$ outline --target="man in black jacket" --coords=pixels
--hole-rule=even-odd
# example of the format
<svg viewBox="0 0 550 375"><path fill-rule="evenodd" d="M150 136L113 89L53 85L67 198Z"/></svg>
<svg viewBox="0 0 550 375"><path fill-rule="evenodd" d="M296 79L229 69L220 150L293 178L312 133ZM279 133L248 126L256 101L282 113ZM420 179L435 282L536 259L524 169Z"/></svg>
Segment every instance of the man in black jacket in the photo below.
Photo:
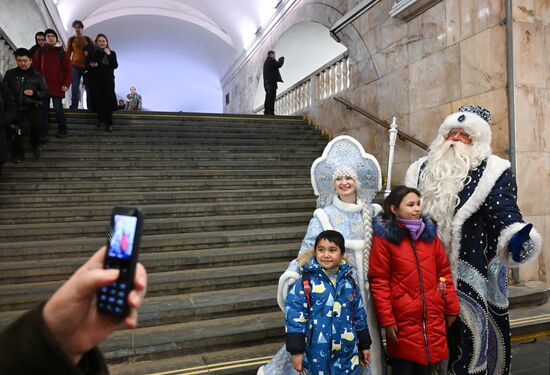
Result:
<svg viewBox="0 0 550 375"><path fill-rule="evenodd" d="M7 71L4 80L14 97L17 104L17 121L18 125L21 129L29 127L30 131L30 142L33 154L37 160L40 156L41 150L40 146L41 108L41 102L48 97L48 90L43 76L32 69L32 59L29 51L24 48L20 48L15 51L15 56L18 67L11 69Z"/></svg>
<svg viewBox="0 0 550 375"><path fill-rule="evenodd" d="M8 160L8 154L7 150L8 146L7 139L7 129L10 124L15 120L16 112L16 105L12 95L6 84L0 79L0 174L1 176L3 164Z"/></svg>
<svg viewBox="0 0 550 375"><path fill-rule="evenodd" d="M270 50L264 63L263 69L263 73L264 87L266 93L264 105L264 115L275 115L274 110L277 88L278 88L277 83L279 82L283 82L279 69L284 63L284 57L280 57L277 61L275 51Z"/></svg>

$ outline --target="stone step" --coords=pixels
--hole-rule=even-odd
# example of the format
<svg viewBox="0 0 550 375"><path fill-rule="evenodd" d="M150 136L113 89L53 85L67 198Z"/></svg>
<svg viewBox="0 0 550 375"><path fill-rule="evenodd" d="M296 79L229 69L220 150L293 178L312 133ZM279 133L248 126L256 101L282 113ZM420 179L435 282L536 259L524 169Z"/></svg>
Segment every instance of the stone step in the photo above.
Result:
<svg viewBox="0 0 550 375"><path fill-rule="evenodd" d="M192 355L179 355L173 358L159 359L152 361L127 362L116 364L109 365L110 374L114 375L138 375L155 374L160 375L177 374L181 375L204 374L210 373L218 375L256 375L258 367L266 363L271 357L275 353L282 347L283 341L280 340L275 342L261 345L242 346L234 344L219 351L210 351Z"/></svg>
<svg viewBox="0 0 550 375"><path fill-rule="evenodd" d="M212 178L210 179L225 178L271 178L288 177L307 178L309 175L309 170L294 169L277 169L271 168L241 169L236 170L232 169L224 168L199 169L195 168L165 168L154 170L101 170L95 169L80 171L50 170L46 169L35 171L29 171L24 168L15 168L14 163L7 163L2 174L2 179L7 182L20 181L29 181L62 180L68 183L84 180L91 180L95 181L100 180L140 180L179 179L183 178L196 179Z"/></svg>
<svg viewBox="0 0 550 375"><path fill-rule="evenodd" d="M168 203L184 203L244 201L289 199L313 199L311 189L303 188L301 189L289 189L235 190L181 191L177 190L171 191L135 192L110 192L95 194L78 193L74 194L32 194L1 197L0 208L47 207L55 206L70 207L89 205L143 205Z"/></svg>
<svg viewBox="0 0 550 375"><path fill-rule="evenodd" d="M237 172L240 169L258 168L285 169L295 170L305 168L309 164L311 164L309 160L234 160L210 160L206 159L202 160L146 160L134 159L132 160L118 159L108 162L96 159L90 160L49 160L45 158L37 161L33 160L29 162L16 164L9 169L15 170L20 169L29 172L46 169L50 172L57 170L61 170L65 172L90 170L98 172L103 171L115 171L119 170L132 171L140 171L144 169L179 168L192 168L201 169L224 168L231 169Z"/></svg>
<svg viewBox="0 0 550 375"><path fill-rule="evenodd" d="M280 275L288 265L288 261L263 264L243 265L202 269L193 269L152 273L148 275L148 285L147 292L148 296L172 295L217 290L222 290L265 285L275 285ZM2 303L0 311L27 309L46 299L61 285L61 281L46 281L30 283L0 285L0 299Z"/></svg>
<svg viewBox="0 0 550 375"><path fill-rule="evenodd" d="M173 324L156 327L147 327L115 332L107 341L100 346L107 359L112 363L126 361L130 358L137 361L178 356L225 349L254 343L256 345L266 342L272 342L274 338L278 340L284 332L280 323L284 317L281 311L274 311L249 315Z"/></svg>
<svg viewBox="0 0 550 375"><path fill-rule="evenodd" d="M269 200L261 201L242 201L226 202L222 204L218 202L212 203L205 202L199 203L141 205L142 209L147 213L147 219L160 218L190 217L212 215L230 215L251 213L255 211L264 214L269 213L314 211L315 207L314 199L282 199L274 201ZM112 206L97 205L97 206L62 207L0 209L0 225L28 224L54 222L59 223L64 222L105 220L111 214Z"/></svg>
<svg viewBox="0 0 550 375"><path fill-rule="evenodd" d="M143 227L143 235L155 234L192 233L201 233L206 237L210 231L251 229L298 225L307 222L311 217L311 212L305 212L256 214L215 216L156 218L147 218ZM31 241L54 239L71 238L76 236L97 237L108 233L110 229L108 220L103 219L98 221L86 220L82 221L54 222L26 224L0 225L0 241L7 242L15 242L20 240ZM145 209L144 216L148 215Z"/></svg>
<svg viewBox="0 0 550 375"><path fill-rule="evenodd" d="M300 246L299 241L277 244L214 248L180 251L155 252L149 253L145 252L140 255L140 262L144 264L149 273L191 269L199 269L213 267L240 265L275 262L288 261L295 257ZM79 252L70 257L50 259L17 260L0 262L0 284L22 283L63 280L68 278L87 258Z"/></svg>
<svg viewBox="0 0 550 375"><path fill-rule="evenodd" d="M266 152L273 153L300 153L307 154L311 153L317 157L322 153L323 145L301 145L299 148L290 143L272 145L267 151L264 145L260 144L256 145L244 145L232 143L234 144L216 145L199 145L189 144L183 147L178 144L163 144L161 149L157 144L132 144L131 151L137 154L152 152L170 152L217 153L223 154L238 153L243 153L241 154ZM42 146L45 151L50 152L75 152L98 153L112 150L111 145L101 144L74 144L51 139L48 143ZM120 149L120 153L129 151ZM68 138L62 141L70 140Z"/></svg>
<svg viewBox="0 0 550 375"><path fill-rule="evenodd" d="M181 147L178 152L165 150L155 150L146 152L142 151L138 153L134 150L123 150L116 153L116 161L170 161L175 160L182 161L191 160L232 161L239 161L250 160L266 162L281 161L308 161L312 162L318 155L312 152L260 152L238 153L212 152L203 150L191 151ZM53 152L43 148L40 161L54 161L59 164L63 165L67 160L76 161L99 161L104 162L113 160L113 156L107 152L98 150L86 152L80 151L76 151L60 150Z"/></svg>
<svg viewBox="0 0 550 375"><path fill-rule="evenodd" d="M322 140L323 138L314 127L303 123L299 124L282 124L275 126L266 126L263 124L233 124L229 125L211 124L161 124L154 122L140 124L130 124L118 123L117 130L119 134L132 138L148 134L161 138L168 138L169 135L185 135L194 138L200 135L206 135L212 138L218 138L222 133L227 134L230 138L257 139L264 138L269 135L277 137L288 136L289 132L300 137L296 137L290 142L294 142L301 137L312 137L316 140ZM89 121L84 123L75 123L69 124L69 128L70 134L94 136L99 134L106 135L103 128L98 128L96 121ZM54 124L51 128L56 128Z"/></svg>
<svg viewBox="0 0 550 375"><path fill-rule="evenodd" d="M249 135L249 132L235 133L213 133L212 131L196 132L189 133L185 132L160 132L158 133L147 131L140 132L130 131L123 132L120 128L113 128L113 133L108 133L101 129L95 129L89 132L81 131L69 130L68 137L59 141L68 144L76 144L80 143L95 144L127 145L128 143L137 144L163 144L172 145L177 144L183 147L190 145L202 145L206 146L215 145L241 144L242 145L261 145L269 142L275 145L292 145L297 148L303 145L314 145L318 146L326 144L326 140L321 137L310 139L314 133L305 133L289 140L288 132L272 133Z"/></svg>
<svg viewBox="0 0 550 375"><path fill-rule="evenodd" d="M292 227L261 228L250 230L226 230L204 233L190 233L156 234L146 235L142 237L141 254L175 251L188 251L213 248L227 248L270 245L281 243L296 242L301 242L307 227L307 221L300 225ZM6 242L0 242L0 262L20 260L60 259L78 256L88 257L97 249L106 243L106 236L92 237L86 237L74 236L70 238L50 240Z"/></svg>
<svg viewBox="0 0 550 375"><path fill-rule="evenodd" d="M56 181L52 179L46 182L0 182L0 196L5 195L20 194L24 195L42 193L62 193L66 194L77 193L84 191L88 193L126 191L124 192L151 191L160 191L180 189L181 190L206 190L210 189L221 190L228 190L248 188L253 189L278 188L306 188L310 187L310 179L304 177L288 178L278 177L280 178L237 178L199 179L184 179L156 180L152 181L143 179L139 180L135 180L130 184L120 185L111 183L108 187L104 182L98 181L80 181L75 184L71 184L67 185L66 179Z"/></svg>

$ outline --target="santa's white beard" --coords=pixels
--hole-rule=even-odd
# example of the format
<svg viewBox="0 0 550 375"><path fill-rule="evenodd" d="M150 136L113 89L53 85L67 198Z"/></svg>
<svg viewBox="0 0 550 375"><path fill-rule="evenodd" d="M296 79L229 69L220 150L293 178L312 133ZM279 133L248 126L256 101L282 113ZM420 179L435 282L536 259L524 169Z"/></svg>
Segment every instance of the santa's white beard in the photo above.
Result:
<svg viewBox="0 0 550 375"><path fill-rule="evenodd" d="M478 166L481 161L477 153L478 149L460 142L446 141L428 154L428 162L422 174L419 189L422 194L423 211L437 221L439 234L447 251L450 251L451 235L451 226L455 211L459 201L458 195L463 188L470 170Z"/></svg>

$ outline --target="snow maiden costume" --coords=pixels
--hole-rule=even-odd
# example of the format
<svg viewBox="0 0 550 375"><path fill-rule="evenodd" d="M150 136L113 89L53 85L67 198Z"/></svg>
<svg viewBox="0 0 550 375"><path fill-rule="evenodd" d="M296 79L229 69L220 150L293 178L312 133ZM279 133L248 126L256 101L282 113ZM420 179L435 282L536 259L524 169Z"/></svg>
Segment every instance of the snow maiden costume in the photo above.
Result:
<svg viewBox="0 0 550 375"><path fill-rule="evenodd" d="M385 373L385 358L375 312L369 293L366 279L368 272L368 262L372 240L372 220L381 209L379 205L370 204L377 191L381 190L381 171L377 160L371 155L366 153L360 143L350 136L338 136L326 146L322 156L314 161L311 170L311 179L315 195L318 196L317 203L318 208L314 213L301 246L299 254L313 248L316 236L324 230L332 229L340 232L345 237L346 254L357 267L353 269L353 274L361 293L364 304L367 308L367 321L372 340L371 351L371 365L362 369L362 374L381 375ZM291 358L284 346L268 364L258 370L258 375L283 375L298 374L293 370ZM297 260L293 260L280 278L277 298L280 308L284 311L286 297L289 289L300 276L300 269ZM356 184L357 203L353 204L340 201L334 189L334 179L343 176L352 177Z"/></svg>
<svg viewBox="0 0 550 375"><path fill-rule="evenodd" d="M451 329L454 343L450 342L449 374L505 375L510 373L510 332L508 316L508 300L507 279L508 267L516 267L538 257L541 246L541 237L531 224L525 224L517 204L515 178L510 169L510 162L491 154L490 112L478 106L460 107L458 112L448 116L441 125L437 137L430 147L430 153L410 166L406 176L405 185L418 188L423 195L424 211L439 222L440 234L448 255L461 306L460 316ZM450 131L459 128L468 133L471 144L456 143L451 145L445 140ZM443 157L436 153L446 147L460 157L451 158L438 170L434 167ZM463 174L444 178L445 170L453 169L452 164L464 164ZM446 202L440 198L447 191L451 191ZM451 187L456 181L456 188Z"/></svg>

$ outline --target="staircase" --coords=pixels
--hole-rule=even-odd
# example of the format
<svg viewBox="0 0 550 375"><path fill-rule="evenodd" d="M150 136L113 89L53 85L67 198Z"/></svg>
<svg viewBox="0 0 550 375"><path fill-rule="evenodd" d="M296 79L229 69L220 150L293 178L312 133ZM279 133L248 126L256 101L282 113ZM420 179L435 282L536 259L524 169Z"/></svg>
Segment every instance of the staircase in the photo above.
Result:
<svg viewBox="0 0 550 375"><path fill-rule="evenodd" d="M96 128L94 116L86 112L68 112L69 137L61 140L52 137L44 147L41 159L35 162L29 151L23 164L6 163L0 187L0 330L25 310L46 298L88 257L105 242L111 208L115 205L136 205L142 207L145 217L141 260L149 272L148 298L140 311L140 327L134 330L122 329L116 332L101 347L112 366L113 373L148 373L165 369L204 367L213 363L219 373L250 374L282 345L283 316L276 306L276 284L281 273L296 254L315 205L309 174L312 161L320 155L327 141L301 117L279 117L151 113L136 114L116 113L113 134Z"/></svg>
<svg viewBox="0 0 550 375"><path fill-rule="evenodd" d="M50 138L39 161L33 161L30 151L25 163L5 165L0 187L0 331L28 308L45 299L106 240L110 212L113 205L136 205L143 208L145 220L141 259L149 274L148 295L140 313L140 327L116 331L101 347L109 361L112 374L252 374L282 346L284 331L283 315L276 306L276 285L279 276L297 252L315 205L309 174L311 164L321 153L327 141L301 117L278 117L168 113L116 114L113 134L96 128L94 115L82 111L68 111L69 137L65 139ZM514 343L522 343L550 333L550 288L541 282L511 287L511 324Z"/></svg>

